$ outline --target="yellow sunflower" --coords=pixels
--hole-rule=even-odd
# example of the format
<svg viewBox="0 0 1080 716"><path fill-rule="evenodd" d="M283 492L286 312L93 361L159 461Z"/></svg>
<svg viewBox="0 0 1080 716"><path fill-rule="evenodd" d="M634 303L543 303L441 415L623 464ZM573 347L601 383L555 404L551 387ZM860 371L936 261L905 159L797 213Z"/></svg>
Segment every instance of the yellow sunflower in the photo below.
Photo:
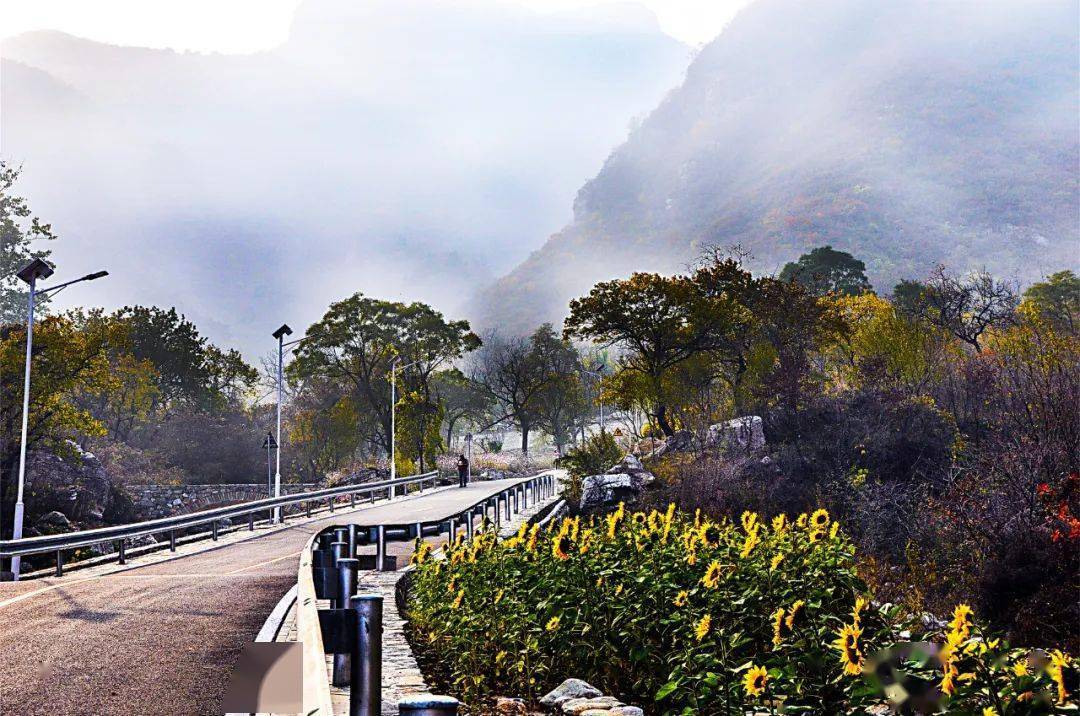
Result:
<svg viewBox="0 0 1080 716"><path fill-rule="evenodd" d="M742 527L748 532L754 529L758 523L759 517L756 513L749 511L744 511L741 516Z"/></svg>
<svg viewBox="0 0 1080 716"><path fill-rule="evenodd" d="M863 663L863 655L859 646L859 641L862 631L859 627L852 625L844 625L840 632L838 637L834 644L840 651L840 659L844 666L844 673L851 675L858 675L862 673Z"/></svg>
<svg viewBox="0 0 1080 716"><path fill-rule="evenodd" d="M678 607L682 607L687 603L689 594L687 590L680 590L677 594L673 600L674 606Z"/></svg>
<svg viewBox="0 0 1080 716"><path fill-rule="evenodd" d="M822 508L815 511L810 518L810 523L813 528L821 530L828 526L830 519L828 511Z"/></svg>
<svg viewBox="0 0 1080 716"><path fill-rule="evenodd" d="M768 679L768 674L766 669L760 666L752 665L750 669L744 677L744 688L747 695L752 696L759 696L764 692Z"/></svg>
<svg viewBox="0 0 1080 716"><path fill-rule="evenodd" d="M702 640L707 636L711 628L711 615L705 614L695 627L695 639L700 642Z"/></svg>
<svg viewBox="0 0 1080 716"><path fill-rule="evenodd" d="M553 616L547 623L545 627L546 631L553 632L558 629L561 620L559 616Z"/></svg>
<svg viewBox="0 0 1080 716"><path fill-rule="evenodd" d="M564 561L570 558L569 552L574 549L569 536L565 534L560 534L552 543L552 554L558 559Z"/></svg>
<svg viewBox="0 0 1080 716"><path fill-rule="evenodd" d="M783 554L778 554L771 558L770 565L770 571L775 571L779 566L785 558Z"/></svg>
<svg viewBox="0 0 1080 716"><path fill-rule="evenodd" d="M464 589L458 590L458 592L452 604L452 609L457 610L461 606L464 596Z"/></svg>
<svg viewBox="0 0 1080 716"><path fill-rule="evenodd" d="M772 643L774 647L778 647L783 641L782 629L785 623L785 611L783 608L779 608L772 614L773 622L773 634Z"/></svg>
<svg viewBox="0 0 1080 716"><path fill-rule="evenodd" d="M782 513L775 516L772 520L771 525L774 532L781 533L785 532L789 525L788 524L786 515Z"/></svg>
<svg viewBox="0 0 1080 716"><path fill-rule="evenodd" d="M504 595L504 589L500 588L497 592L494 597L493 603L498 604L502 599Z"/></svg>
<svg viewBox="0 0 1080 716"><path fill-rule="evenodd" d="M805 601L800 599L795 601L789 609L785 622L788 629L791 630L794 626L795 622L805 605Z"/></svg>
<svg viewBox="0 0 1080 716"><path fill-rule="evenodd" d="M741 558L747 558L759 543L760 539L756 531L751 531L746 536L743 547L740 553Z"/></svg>
<svg viewBox="0 0 1080 716"><path fill-rule="evenodd" d="M717 547L720 543L722 532L718 525L710 522L706 522L699 528L699 538L702 543L708 547L713 548Z"/></svg>
<svg viewBox="0 0 1080 716"><path fill-rule="evenodd" d="M713 589L717 587L719 583L722 570L719 561L713 561L708 567L704 576L702 579L702 584L709 589Z"/></svg>

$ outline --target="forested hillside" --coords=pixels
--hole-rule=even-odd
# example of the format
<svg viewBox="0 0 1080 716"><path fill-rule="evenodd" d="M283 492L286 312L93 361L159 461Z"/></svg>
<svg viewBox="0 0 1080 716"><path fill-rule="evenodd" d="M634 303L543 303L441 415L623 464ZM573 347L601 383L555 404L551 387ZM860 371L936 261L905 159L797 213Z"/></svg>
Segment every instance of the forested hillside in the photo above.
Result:
<svg viewBox="0 0 1080 716"><path fill-rule="evenodd" d="M520 329L565 315L566 300L598 281L638 270L680 271L704 244L741 245L755 256L754 269L771 273L812 246L828 244L864 258L874 287L887 291L901 278L924 276L936 261L957 269L985 267L1004 276L1030 281L1062 265L1075 266L1078 222L1077 163L1077 6L1069 2L1018 3L928 2L865 3L854 0L760 0L742 12L691 64L685 83L662 103L577 194L574 221L483 297L478 310L487 325L503 320Z"/></svg>

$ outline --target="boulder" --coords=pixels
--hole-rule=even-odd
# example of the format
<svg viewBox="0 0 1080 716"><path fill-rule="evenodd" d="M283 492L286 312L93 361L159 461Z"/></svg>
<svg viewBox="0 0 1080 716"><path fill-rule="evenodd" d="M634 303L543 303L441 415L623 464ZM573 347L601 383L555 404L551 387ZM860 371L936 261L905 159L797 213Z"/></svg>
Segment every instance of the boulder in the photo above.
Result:
<svg viewBox="0 0 1080 716"><path fill-rule="evenodd" d="M498 697L495 703L495 713L501 716L525 716L528 712L524 700L518 698Z"/></svg>
<svg viewBox="0 0 1080 716"><path fill-rule="evenodd" d="M35 523L34 527L39 534L48 535L66 533L75 530L68 517L61 512L57 511L51 511L38 519Z"/></svg>
<svg viewBox="0 0 1080 716"><path fill-rule="evenodd" d="M40 450L32 450L27 457L28 490L35 495L35 509L59 512L75 522L99 520L113 506L115 490L100 460L90 452L83 452L76 442L68 441L55 452Z"/></svg>
<svg viewBox="0 0 1080 716"><path fill-rule="evenodd" d="M579 679L570 678L540 699L540 704L548 709L557 709L564 703L572 699L584 699L602 696L601 692L586 682Z"/></svg>
<svg viewBox="0 0 1080 716"><path fill-rule="evenodd" d="M518 698L498 697L495 703L495 713L500 716L525 716L528 712L524 700Z"/></svg>
<svg viewBox="0 0 1080 716"><path fill-rule="evenodd" d="M599 696L595 697L570 699L562 703L560 706L562 713L567 716L580 716L591 711L601 710L606 711L622 704L623 703L614 698L609 696Z"/></svg>
<svg viewBox="0 0 1080 716"><path fill-rule="evenodd" d="M693 447L695 442L693 434L689 431L684 430L680 430L666 440L649 454L649 457L655 458L663 456L673 452L685 452Z"/></svg>
<svg viewBox="0 0 1080 716"><path fill-rule="evenodd" d="M762 420L760 416L751 415L740 417L710 426L705 441L707 448L717 449L727 452L752 452L764 447L765 443Z"/></svg>
<svg viewBox="0 0 1080 716"><path fill-rule="evenodd" d="M582 483L582 491L580 503L580 508L586 510L623 501L632 501L640 493L644 486L643 481L627 473L595 475L585 477Z"/></svg>

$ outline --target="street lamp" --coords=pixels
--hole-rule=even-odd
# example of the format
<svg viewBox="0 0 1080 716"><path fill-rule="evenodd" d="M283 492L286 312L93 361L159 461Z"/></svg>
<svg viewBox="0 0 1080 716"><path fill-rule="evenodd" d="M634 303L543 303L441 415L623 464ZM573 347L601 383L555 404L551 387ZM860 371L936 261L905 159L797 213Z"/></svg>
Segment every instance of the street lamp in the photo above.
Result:
<svg viewBox="0 0 1080 716"><path fill-rule="evenodd" d="M605 430L605 422L604 405L599 387L600 381L602 380L603 372L606 366L605 363L600 363L594 372L587 369L581 368L585 373L595 377L596 378L597 394L600 411L600 430L602 434Z"/></svg>
<svg viewBox="0 0 1080 716"><path fill-rule="evenodd" d="M396 479L396 375L400 359L400 355L396 355L392 360L391 369L391 418L390 441L390 480ZM417 360L402 367L402 369L407 369L423 361ZM393 489L391 489L391 497L393 494Z"/></svg>
<svg viewBox="0 0 1080 716"><path fill-rule="evenodd" d="M267 450L268 482L268 496L273 496L272 479L273 474L272 465L271 450L275 450L279 447L275 439L272 432L268 431L264 439L262 447Z"/></svg>
<svg viewBox="0 0 1080 716"><path fill-rule="evenodd" d="M48 279L54 272L53 267L42 259L36 258L24 267L15 275L29 285L28 302L26 354L24 372L23 401L21 421L21 436L17 490L17 496L14 513L13 540L21 539L23 533L25 468L27 441L32 349L35 299L38 295L45 296L79 282L94 280L108 275L107 271L95 272L73 280L38 290L36 286L39 279ZM11 562L11 569L14 580L18 581L21 565L21 556L13 556Z"/></svg>
<svg viewBox="0 0 1080 716"><path fill-rule="evenodd" d="M284 348L294 346L312 337L310 335L296 340L285 342L284 337L293 334L292 329L285 323L272 334L278 341L277 388L276 426L277 445L275 447L276 461L273 497L279 497L281 478L280 468L281 464L281 426L282 418L281 414L283 394L283 364ZM280 507L274 507L273 521L279 524L281 516Z"/></svg>

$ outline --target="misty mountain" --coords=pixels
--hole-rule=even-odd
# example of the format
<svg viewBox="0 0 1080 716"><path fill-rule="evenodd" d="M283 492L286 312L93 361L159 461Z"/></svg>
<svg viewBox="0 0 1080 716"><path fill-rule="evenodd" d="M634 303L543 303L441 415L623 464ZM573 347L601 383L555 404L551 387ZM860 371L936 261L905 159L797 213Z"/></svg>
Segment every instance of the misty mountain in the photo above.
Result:
<svg viewBox="0 0 1080 716"><path fill-rule="evenodd" d="M747 8L695 58L681 87L668 96L577 194L573 221L485 294L478 307L485 325L501 323L522 331L565 315L567 299L586 293L593 283L639 270L679 271L707 245L740 245L754 254L753 269L773 273L812 247L829 243L864 260L875 288L887 293L899 278L923 276L936 261L958 269L985 267L1006 277L1030 281L1058 268L1078 266L1078 73L1077 4L1073 2L934 2L923 0L870 3L861 0L759 0Z"/></svg>
<svg viewBox="0 0 1080 716"><path fill-rule="evenodd" d="M639 118L679 81L689 59L689 49L659 31L654 16L635 5L613 5L593 14L543 15L495 2L305 0L296 13L288 41L274 50L241 56L111 46L56 32L30 32L3 40L0 155L25 168L18 189L62 237L54 248L60 275L107 267L113 276L60 297L58 303L177 305L218 343L238 345L254 356L271 343L267 332L286 320L301 329L320 316L328 303L359 290L380 297L430 301L445 311L461 310L465 297L511 268L570 218L571 197Z"/></svg>

